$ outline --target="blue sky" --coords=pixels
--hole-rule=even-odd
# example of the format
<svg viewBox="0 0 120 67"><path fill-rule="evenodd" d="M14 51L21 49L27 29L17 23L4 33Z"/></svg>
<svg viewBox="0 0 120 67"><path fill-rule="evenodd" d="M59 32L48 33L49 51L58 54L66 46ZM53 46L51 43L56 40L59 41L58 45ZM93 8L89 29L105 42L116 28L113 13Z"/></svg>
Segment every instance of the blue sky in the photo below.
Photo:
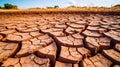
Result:
<svg viewBox="0 0 120 67"><path fill-rule="evenodd" d="M48 6L52 6L57 5L61 7L66 7L71 5L80 6L100 6L98 7L103 6L109 7L113 5L120 4L120 0L0 0L0 6L3 6L5 2L6 3L10 3L18 6L18 7L22 9L27 8L39 7L44 8Z"/></svg>

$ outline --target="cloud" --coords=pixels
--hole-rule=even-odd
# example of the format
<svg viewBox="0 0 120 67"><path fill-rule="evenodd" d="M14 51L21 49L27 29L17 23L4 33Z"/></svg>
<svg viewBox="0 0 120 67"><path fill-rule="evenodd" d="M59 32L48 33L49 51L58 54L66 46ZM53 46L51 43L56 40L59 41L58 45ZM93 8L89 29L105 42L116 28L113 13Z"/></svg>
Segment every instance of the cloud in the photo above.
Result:
<svg viewBox="0 0 120 67"><path fill-rule="evenodd" d="M67 7L72 5L76 5L77 3L77 1L75 0L68 0L68 3L66 5Z"/></svg>
<svg viewBox="0 0 120 67"><path fill-rule="evenodd" d="M70 5L74 5L77 4L76 0L68 0Z"/></svg>

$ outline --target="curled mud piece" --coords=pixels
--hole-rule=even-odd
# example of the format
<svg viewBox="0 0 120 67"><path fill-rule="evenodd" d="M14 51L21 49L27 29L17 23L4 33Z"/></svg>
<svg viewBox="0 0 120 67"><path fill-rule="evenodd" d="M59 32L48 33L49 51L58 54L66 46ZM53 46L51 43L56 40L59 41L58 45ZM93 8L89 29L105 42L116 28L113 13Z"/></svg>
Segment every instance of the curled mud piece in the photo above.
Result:
<svg viewBox="0 0 120 67"><path fill-rule="evenodd" d="M68 26L73 28L80 29L80 28L84 30L85 28L86 23L83 21L84 23L83 24L78 22L68 22L67 24Z"/></svg>
<svg viewBox="0 0 120 67"><path fill-rule="evenodd" d="M98 54L94 56L89 58L85 58L80 64L81 67L110 67L112 63L112 62L100 54Z"/></svg>
<svg viewBox="0 0 120 67"><path fill-rule="evenodd" d="M3 63L1 67L50 67L50 62L48 58L40 58L32 54L33 55L26 56L28 57L14 58L9 58L5 61Z"/></svg>
<svg viewBox="0 0 120 67"><path fill-rule="evenodd" d="M109 20L101 22L100 23L102 28L104 28L110 30L119 30L120 28L119 21L115 22L117 21L112 21L112 22Z"/></svg>
<svg viewBox="0 0 120 67"><path fill-rule="evenodd" d="M81 33L83 29L79 28L75 29L77 28L68 27L65 31L68 35L69 34Z"/></svg>
<svg viewBox="0 0 120 67"><path fill-rule="evenodd" d="M62 29L66 29L67 25L66 27L65 23L57 23L59 24L55 24L54 28Z"/></svg>
<svg viewBox="0 0 120 67"><path fill-rule="evenodd" d="M1 62L11 56L15 53L16 53L17 50L19 46L18 43L12 43L0 42L0 62Z"/></svg>
<svg viewBox="0 0 120 67"><path fill-rule="evenodd" d="M71 35L60 37L56 37L57 42L58 40L58 45L60 46L65 45L63 46L74 47L80 47L84 46L83 42L83 38L84 38L82 35L78 34L73 34L75 35Z"/></svg>
<svg viewBox="0 0 120 67"><path fill-rule="evenodd" d="M85 39L86 45L86 47L91 50L92 54L96 54L98 51L102 51L104 49L108 49L110 46L111 39L110 39L106 37L102 37L96 38L92 37L88 37Z"/></svg>
<svg viewBox="0 0 120 67"><path fill-rule="evenodd" d="M113 63L118 64L120 65L120 53L114 50L115 49L110 49L108 50L103 50L102 54L107 58L110 59Z"/></svg>
<svg viewBox="0 0 120 67"><path fill-rule="evenodd" d="M49 45L53 42L53 39L46 34L47 35L42 35L36 38L30 39L22 42L22 46L20 50L16 55L16 57L26 56L39 50L40 49L41 49Z"/></svg>
<svg viewBox="0 0 120 67"><path fill-rule="evenodd" d="M46 57L50 59L52 65L54 65L56 60L56 56L57 52L56 54L57 51L57 47L55 43L54 42L45 47L41 49L40 49L36 52L37 56L45 58Z"/></svg>
<svg viewBox="0 0 120 67"><path fill-rule="evenodd" d="M86 26L86 22L82 21L76 21L72 22L68 22L66 23L68 26L65 30L66 33L69 34L81 33L85 28ZM81 22L81 23L80 24L80 22Z"/></svg>
<svg viewBox="0 0 120 67"><path fill-rule="evenodd" d="M34 31L36 32L23 33L18 33L20 32L9 34L6 38L6 40L10 41L19 42L31 39L31 38L36 37L42 35L39 31Z"/></svg>
<svg viewBox="0 0 120 67"><path fill-rule="evenodd" d="M62 28L58 28L60 27L56 28L56 27L49 24L48 25L44 25L39 27L42 32L47 33L54 36L64 36L66 34L63 33L64 27ZM45 26L45 27L44 28L44 26ZM48 27L47 28L47 26L48 26Z"/></svg>
<svg viewBox="0 0 120 67"><path fill-rule="evenodd" d="M112 30L108 32L103 33L107 36L110 37L115 40L119 42L120 42L120 32L114 31Z"/></svg>
<svg viewBox="0 0 120 67"><path fill-rule="evenodd" d="M82 32L83 35L91 37L101 37L103 35L99 33L100 32L94 31L92 31L86 30Z"/></svg>
<svg viewBox="0 0 120 67"><path fill-rule="evenodd" d="M89 26L88 25L87 30L94 31L101 33L105 32L106 31L108 30L104 28L102 28L99 26L91 27L93 26Z"/></svg>
<svg viewBox="0 0 120 67"><path fill-rule="evenodd" d="M25 29L19 28L17 28L18 31L22 33L33 32L38 31L40 30L36 27L28 28L26 27Z"/></svg>
<svg viewBox="0 0 120 67"><path fill-rule="evenodd" d="M99 26L101 21L97 20L88 21L90 22L88 25L93 27L98 26Z"/></svg>
<svg viewBox="0 0 120 67"><path fill-rule="evenodd" d="M83 47L76 48L70 47L61 46L61 50L60 54L59 61L67 63L75 63L73 64L78 63L83 59L83 57L87 56L86 57L91 55L90 52L90 51Z"/></svg>

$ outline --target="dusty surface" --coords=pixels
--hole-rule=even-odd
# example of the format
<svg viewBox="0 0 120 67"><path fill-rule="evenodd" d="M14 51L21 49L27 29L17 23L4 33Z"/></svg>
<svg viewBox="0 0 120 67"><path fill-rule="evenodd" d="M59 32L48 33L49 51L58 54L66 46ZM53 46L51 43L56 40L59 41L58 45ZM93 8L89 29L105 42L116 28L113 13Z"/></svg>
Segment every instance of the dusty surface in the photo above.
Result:
<svg viewBox="0 0 120 67"><path fill-rule="evenodd" d="M120 16L118 15L112 15L92 14L30 14L32 15L26 14L17 14L3 15L4 14L0 15L0 66L3 67L120 67Z"/></svg>

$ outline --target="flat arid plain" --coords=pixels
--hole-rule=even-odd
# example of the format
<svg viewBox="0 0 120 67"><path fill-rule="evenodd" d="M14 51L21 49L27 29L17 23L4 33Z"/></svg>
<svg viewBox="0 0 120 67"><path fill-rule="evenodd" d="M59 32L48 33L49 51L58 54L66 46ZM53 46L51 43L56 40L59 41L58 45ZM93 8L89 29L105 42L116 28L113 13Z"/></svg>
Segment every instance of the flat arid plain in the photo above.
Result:
<svg viewBox="0 0 120 67"><path fill-rule="evenodd" d="M50 10L1 10L0 13L0 67L120 67L120 11L94 11L88 10L90 11L70 10L61 10L57 9L55 10L51 9L53 10L48 9Z"/></svg>

